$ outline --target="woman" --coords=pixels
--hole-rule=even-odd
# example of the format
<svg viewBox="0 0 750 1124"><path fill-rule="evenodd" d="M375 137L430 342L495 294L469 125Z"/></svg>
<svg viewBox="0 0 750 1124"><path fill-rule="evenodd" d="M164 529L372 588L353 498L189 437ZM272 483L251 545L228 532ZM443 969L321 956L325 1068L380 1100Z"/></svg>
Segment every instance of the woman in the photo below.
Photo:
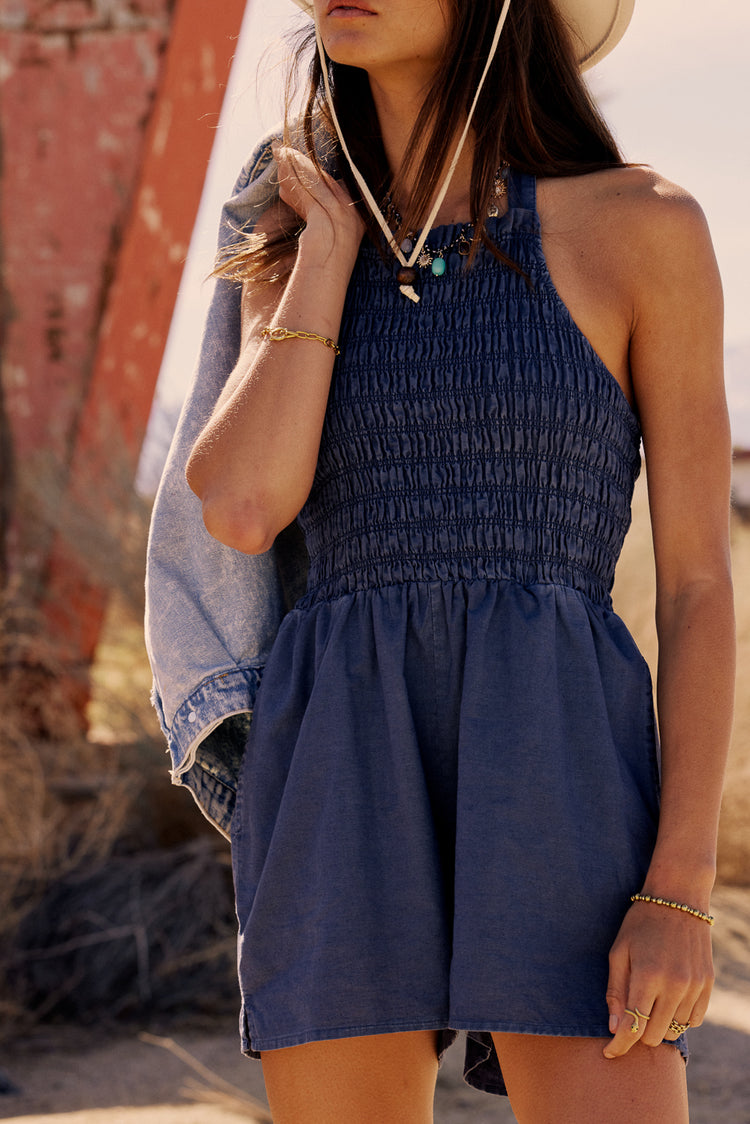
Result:
<svg viewBox="0 0 750 1124"><path fill-rule="evenodd" d="M643 168L624 166L611 137L587 98L576 68L597 42L586 7L549 0L358 0L358 6L314 0L319 51L305 136L272 147L281 199L254 213L255 238L234 243L220 273L243 278L240 355L209 418L194 426L187 476L210 534L235 553L262 558L299 514L310 560L306 591L284 618L269 656L242 765L231 827L239 920L244 1049L261 1055L274 1121L428 1122L439 1054L457 1029L468 1031L467 1077L481 1088L508 1093L519 1122L687 1121L683 1031L702 1022L711 986L709 905L721 784L731 713L733 641L727 535L729 442L721 374L721 294L701 211L686 194ZM627 523L642 434L646 454L658 584L661 794L649 674L608 597ZM600 49L609 49L628 19L612 1ZM219 594L237 603L217 574Z"/></svg>

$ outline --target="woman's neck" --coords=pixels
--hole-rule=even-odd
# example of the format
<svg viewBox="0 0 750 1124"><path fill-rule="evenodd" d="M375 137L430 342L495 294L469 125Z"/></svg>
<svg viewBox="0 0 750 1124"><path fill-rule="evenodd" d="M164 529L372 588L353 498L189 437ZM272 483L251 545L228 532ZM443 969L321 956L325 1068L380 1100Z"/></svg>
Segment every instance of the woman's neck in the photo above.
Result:
<svg viewBox="0 0 750 1124"><path fill-rule="evenodd" d="M425 89L413 81L387 82L378 81L371 76L370 83L386 156L393 175L397 175L406 157L412 132L424 100ZM435 220L436 224L467 221L469 217L470 186L473 156L473 136L471 132L466 140L446 195ZM420 157L412 160L405 179L400 186L400 198L394 200L396 207L404 211L408 199L414 189L421 162ZM443 175L461 134L457 131L443 170ZM442 175L436 185L435 196L442 183Z"/></svg>

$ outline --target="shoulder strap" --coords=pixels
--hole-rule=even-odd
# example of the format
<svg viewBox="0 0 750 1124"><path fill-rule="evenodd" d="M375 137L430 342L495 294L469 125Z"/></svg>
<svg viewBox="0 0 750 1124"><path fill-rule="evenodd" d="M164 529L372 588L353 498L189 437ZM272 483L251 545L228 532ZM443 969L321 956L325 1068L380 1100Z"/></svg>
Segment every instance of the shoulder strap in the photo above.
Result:
<svg viewBox="0 0 750 1124"><path fill-rule="evenodd" d="M518 209L527 211L536 215L537 211L536 194L536 176L529 174L523 173L510 169L508 183L508 200L510 210Z"/></svg>

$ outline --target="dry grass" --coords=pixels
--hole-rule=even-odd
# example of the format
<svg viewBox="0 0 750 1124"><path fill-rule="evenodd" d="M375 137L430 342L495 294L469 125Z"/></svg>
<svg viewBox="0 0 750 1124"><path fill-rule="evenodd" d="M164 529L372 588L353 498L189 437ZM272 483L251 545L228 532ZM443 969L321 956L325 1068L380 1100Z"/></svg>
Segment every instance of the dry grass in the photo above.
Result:
<svg viewBox="0 0 750 1124"><path fill-rule="evenodd" d="M263 1104L243 1090L228 1082L206 1066L171 1038L160 1037L147 1033L143 1033L138 1036L144 1042L167 1050L179 1059L202 1079L199 1083L194 1080L185 1083L182 1094L191 1101L228 1109L260 1124L264 1122L272 1122L272 1116Z"/></svg>
<svg viewBox="0 0 750 1124"><path fill-rule="evenodd" d="M220 838L188 841L178 833L179 846L161 849L146 819L158 816L157 802L146 800L149 776L157 767L169 810L171 793L164 768L164 746L148 701L148 676L139 621L116 599L109 619L92 707L103 739L97 743L78 733L78 717L70 713L69 697L59 690L60 670L34 621L6 611L3 619L0 694L0 823L0 1036L14 1035L46 1017L102 1017L154 1010L202 1010L204 986L213 1011L235 1002L235 929L226 846Z"/></svg>
<svg viewBox="0 0 750 1124"><path fill-rule="evenodd" d="M71 718L68 703L56 690L58 667L31 619L20 622L7 611L2 618L3 645L0 660L4 671L0 684L0 711L3 715L0 736L0 890L0 1020L6 1026L28 1017L10 985L12 950L20 928L49 885L88 863L103 863L111 853L128 814L132 793L131 779L120 774L114 762L103 762L93 746L77 734L77 722ZM37 736L40 719L47 728L60 730L60 741ZM17 661L15 649L20 632L24 637L23 662Z"/></svg>
<svg viewBox="0 0 750 1124"><path fill-rule="evenodd" d="M9 869L22 869L25 878L34 880L67 872L89 858L101 859L109 855L128 809L127 786L114 761L104 761L94 745L79 734L77 717L70 714L69 698L56 688L62 676L52 653L31 620L9 620L1 615L2 632L0 704L3 720L0 730L0 818L4 826L0 838L0 868L6 876L2 891L7 893ZM12 649L21 628L25 638L22 662L17 660ZM58 732L56 739L40 735L40 726Z"/></svg>
<svg viewBox="0 0 750 1124"><path fill-rule="evenodd" d="M120 1019L157 1011L163 1014L213 1014L234 1008L236 1001L235 957L236 945L228 855L205 836L174 848L111 856L105 863L84 866L50 884L19 926L12 961L16 973L15 986L26 1009L38 1017L52 1015L76 1021Z"/></svg>
<svg viewBox="0 0 750 1124"><path fill-rule="evenodd" d="M151 678L143 638L143 617L139 605L134 606L119 593L115 593L109 603L98 645L95 664L92 669L91 696L87 711L90 740L99 744L123 744L142 742L151 744L153 759L163 766L165 745L155 712L150 702Z"/></svg>

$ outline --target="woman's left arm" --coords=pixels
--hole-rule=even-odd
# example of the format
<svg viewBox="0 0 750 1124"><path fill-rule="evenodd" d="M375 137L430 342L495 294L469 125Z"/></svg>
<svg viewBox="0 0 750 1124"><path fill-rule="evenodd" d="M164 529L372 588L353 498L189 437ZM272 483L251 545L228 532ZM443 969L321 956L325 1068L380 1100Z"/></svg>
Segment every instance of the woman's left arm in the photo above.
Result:
<svg viewBox="0 0 750 1124"><path fill-rule="evenodd" d="M704 216L692 198L660 182L642 210L643 218L634 247L634 315L629 356L634 392L642 423L656 566L656 618L659 647L657 694L662 755L662 799L657 842L644 884L633 891L689 905L708 914L715 873L718 818L733 709L735 645L729 543L730 436L723 381L722 340L723 305L720 280ZM677 1036L669 1022L700 1024L706 1011L713 979L709 924L690 914L650 903L636 902L630 907L611 953L608 997L613 1037L605 1049L606 1056L619 1056L640 1040L651 1046ZM634 1034L628 1009L651 1015Z"/></svg>

